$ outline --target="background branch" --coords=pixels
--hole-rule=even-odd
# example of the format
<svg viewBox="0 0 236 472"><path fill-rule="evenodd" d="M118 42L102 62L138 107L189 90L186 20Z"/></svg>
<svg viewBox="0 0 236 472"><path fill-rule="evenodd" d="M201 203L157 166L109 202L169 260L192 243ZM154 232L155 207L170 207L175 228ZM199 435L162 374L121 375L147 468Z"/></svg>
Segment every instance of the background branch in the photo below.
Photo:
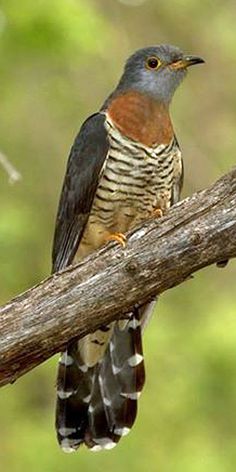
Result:
<svg viewBox="0 0 236 472"><path fill-rule="evenodd" d="M0 150L0 163L8 175L10 184L13 184L21 179L22 177L21 175L11 163L4 153L3 154Z"/></svg>
<svg viewBox="0 0 236 472"><path fill-rule="evenodd" d="M136 303L140 304L152 299L155 295L181 283L194 272L210 264L236 256L236 168L209 188L196 194L174 206L163 219L149 221L129 234L127 247L123 249L112 243L98 251L79 264L49 278L0 308L0 385L11 382L63 348L70 338L83 336L100 325L111 321L121 314L127 312Z"/></svg>

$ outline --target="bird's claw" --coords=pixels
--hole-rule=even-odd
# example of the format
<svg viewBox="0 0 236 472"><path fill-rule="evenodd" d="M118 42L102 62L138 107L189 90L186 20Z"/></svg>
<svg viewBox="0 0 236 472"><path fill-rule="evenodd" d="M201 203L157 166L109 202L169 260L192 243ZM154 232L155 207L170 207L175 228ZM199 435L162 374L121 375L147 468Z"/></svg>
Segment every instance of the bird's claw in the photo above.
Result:
<svg viewBox="0 0 236 472"><path fill-rule="evenodd" d="M163 217L163 211L159 208L157 208L153 211L152 216L152 217L157 218Z"/></svg>
<svg viewBox="0 0 236 472"><path fill-rule="evenodd" d="M107 236L106 241L115 241L119 243L124 248L126 245L127 240L126 236L122 233L116 232L118 233L113 233Z"/></svg>

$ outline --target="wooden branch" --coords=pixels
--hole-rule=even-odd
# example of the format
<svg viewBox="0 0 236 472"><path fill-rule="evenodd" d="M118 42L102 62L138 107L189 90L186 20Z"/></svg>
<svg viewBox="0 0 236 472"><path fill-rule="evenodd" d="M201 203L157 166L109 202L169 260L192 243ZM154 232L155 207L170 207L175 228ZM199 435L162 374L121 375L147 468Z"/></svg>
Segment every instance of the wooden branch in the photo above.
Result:
<svg viewBox="0 0 236 472"><path fill-rule="evenodd" d="M125 250L113 242L104 247L79 264L49 278L0 308L0 386L12 381L63 348L71 338L84 336L102 324L110 322L129 310L137 303L141 304L170 288L182 282L194 272L210 264L236 256L236 168L209 188L200 192L172 207L167 216L157 220L149 221L128 235L128 242Z"/></svg>

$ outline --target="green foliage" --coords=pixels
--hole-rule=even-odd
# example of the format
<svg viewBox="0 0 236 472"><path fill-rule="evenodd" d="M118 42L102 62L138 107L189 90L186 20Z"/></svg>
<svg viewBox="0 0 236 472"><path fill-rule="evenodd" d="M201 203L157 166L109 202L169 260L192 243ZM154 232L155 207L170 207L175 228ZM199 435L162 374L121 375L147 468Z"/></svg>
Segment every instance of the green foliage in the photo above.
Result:
<svg viewBox="0 0 236 472"><path fill-rule="evenodd" d="M99 43L96 39L94 32L98 35L106 34L106 23L99 14L94 14L94 10L92 6L81 0L71 0L59 2L55 0L48 2L45 0L41 0L35 3L24 0L19 9L19 3L15 1L3 1L2 6L2 14L3 50L14 56L18 56L18 54L29 55L36 57L53 55L58 60L62 59L65 60L69 53L94 53L98 47Z"/></svg>
<svg viewBox="0 0 236 472"><path fill-rule="evenodd" d="M175 99L172 109L175 126L185 157L185 195L208 185L234 164L236 144L235 69L235 7L233 2L185 0L169 2L149 0L134 8L115 0L74 0L30 1L2 0L0 10L0 150L5 153L22 174L22 181L11 187L0 166L1 195L0 200L0 303L38 282L50 273L50 252L56 208L67 155L73 139L85 117L98 108L119 77L124 59L136 48L152 43L169 42L179 45L190 53L202 55L206 60L206 65L192 70ZM234 284L236 267L232 263L223 271L212 267L201 272L191 280L161 297L153 320L145 335L145 351L147 383L140 401L139 415L134 429L114 450L94 455L84 449L73 455L64 455L57 446L54 431L54 414L56 359L52 359L14 384L0 390L1 427L0 432L0 469L8 472L84 470L140 471L184 472L234 472L236 462L236 328Z"/></svg>

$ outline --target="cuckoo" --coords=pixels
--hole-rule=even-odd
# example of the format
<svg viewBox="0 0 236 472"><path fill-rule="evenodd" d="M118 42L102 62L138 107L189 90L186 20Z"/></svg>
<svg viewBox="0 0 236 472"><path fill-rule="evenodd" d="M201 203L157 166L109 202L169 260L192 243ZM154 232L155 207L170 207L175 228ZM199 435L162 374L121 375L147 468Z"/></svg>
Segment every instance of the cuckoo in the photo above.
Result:
<svg viewBox="0 0 236 472"><path fill-rule="evenodd" d="M169 106L175 91L185 76L190 66L205 62L199 57L185 54L178 48L167 44L139 49L127 61L118 85L105 101L101 109L84 122L74 142L69 157L57 214L52 256L53 273L77 262L110 240L115 240L124 247L126 243L125 233L139 223L155 216L159 217L172 205L179 200L183 179L183 166L181 153L169 113ZM79 340L72 340L60 356L57 385L56 427L59 444L65 452L73 452L84 442L91 451L113 448L131 429L137 413L137 400L143 388L145 376L142 342L142 331L149 318L150 305L139 308L134 307L133 311L109 325L103 325L96 331Z"/></svg>

